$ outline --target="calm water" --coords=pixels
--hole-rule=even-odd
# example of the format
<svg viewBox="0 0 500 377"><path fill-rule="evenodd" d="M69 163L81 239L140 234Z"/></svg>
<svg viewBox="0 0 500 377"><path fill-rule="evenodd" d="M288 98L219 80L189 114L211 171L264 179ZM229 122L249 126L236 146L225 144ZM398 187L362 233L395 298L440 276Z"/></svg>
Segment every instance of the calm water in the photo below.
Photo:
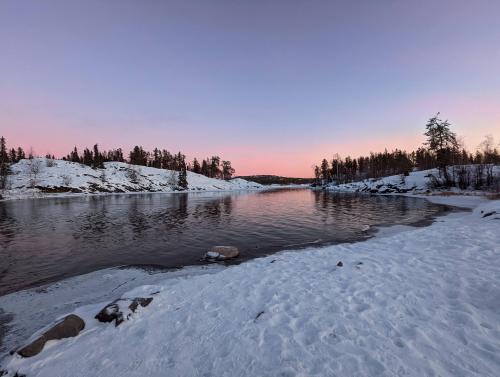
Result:
<svg viewBox="0 0 500 377"><path fill-rule="evenodd" d="M13 201L0 203L0 295L27 287L112 266L125 265L159 265L167 267L198 264L205 251L213 245L236 245L242 253L240 260L256 257L285 249L299 249L307 246L359 240L372 236L375 227L397 224L417 225L445 211L446 207L433 204L419 198L341 195L305 189L293 189L259 192L229 193L151 194Z"/></svg>

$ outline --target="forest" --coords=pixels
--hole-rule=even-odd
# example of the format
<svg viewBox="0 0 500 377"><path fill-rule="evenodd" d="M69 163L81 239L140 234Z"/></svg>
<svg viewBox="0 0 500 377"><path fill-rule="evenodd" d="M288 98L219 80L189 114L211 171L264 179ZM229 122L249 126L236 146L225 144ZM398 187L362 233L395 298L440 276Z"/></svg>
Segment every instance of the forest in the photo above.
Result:
<svg viewBox="0 0 500 377"><path fill-rule="evenodd" d="M451 128L451 123L447 120L441 120L438 113L428 121L425 127L426 143L416 150L411 152L398 149L375 153L355 158L349 156L342 158L337 154L330 160L324 158L320 164L314 167L315 185L321 185L333 183L337 184L348 183L368 179L401 174L407 175L414 170L425 170L438 168L443 176L443 185L453 185L459 181L468 179L462 176L470 173L463 168L459 168L468 165L475 165L479 171L488 170L491 166L500 164L500 155L497 144L491 135L486 136L474 153L467 151ZM447 166L455 166L450 176Z"/></svg>

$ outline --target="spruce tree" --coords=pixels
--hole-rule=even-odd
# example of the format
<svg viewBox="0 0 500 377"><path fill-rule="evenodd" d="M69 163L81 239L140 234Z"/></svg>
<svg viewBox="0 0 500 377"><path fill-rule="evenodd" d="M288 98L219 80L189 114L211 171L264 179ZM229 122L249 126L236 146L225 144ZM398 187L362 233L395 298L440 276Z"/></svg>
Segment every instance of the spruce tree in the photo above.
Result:
<svg viewBox="0 0 500 377"><path fill-rule="evenodd" d="M7 178L10 172L9 159L5 138L2 135L0 138L0 189L5 189L7 185Z"/></svg>
<svg viewBox="0 0 500 377"><path fill-rule="evenodd" d="M4 137L2 135L0 138L0 163L5 163L5 164L9 162L9 159L7 150L6 141Z"/></svg>
<svg viewBox="0 0 500 377"><path fill-rule="evenodd" d="M195 158L194 158L192 166L192 171L195 173L200 174L201 172L201 167L199 161Z"/></svg>
<svg viewBox="0 0 500 377"><path fill-rule="evenodd" d="M325 159L323 159L321 165L321 175L324 183L328 182L329 180L329 164L327 160Z"/></svg>
<svg viewBox="0 0 500 377"><path fill-rule="evenodd" d="M9 152L9 160L13 163L14 163L18 162L16 151L16 149L15 148L11 148Z"/></svg>
<svg viewBox="0 0 500 377"><path fill-rule="evenodd" d="M95 144L93 148L93 157L92 166L95 168L104 168L103 160L104 160L103 156L101 154L98 149L98 144Z"/></svg>
<svg viewBox="0 0 500 377"><path fill-rule="evenodd" d="M209 162L208 157L207 159L202 161L201 171L201 175L202 174L208 177L210 175L209 168Z"/></svg>
<svg viewBox="0 0 500 377"><path fill-rule="evenodd" d="M188 188L187 173L186 165L187 164L183 163L180 168L178 175L178 182L177 186L182 190L186 190Z"/></svg>

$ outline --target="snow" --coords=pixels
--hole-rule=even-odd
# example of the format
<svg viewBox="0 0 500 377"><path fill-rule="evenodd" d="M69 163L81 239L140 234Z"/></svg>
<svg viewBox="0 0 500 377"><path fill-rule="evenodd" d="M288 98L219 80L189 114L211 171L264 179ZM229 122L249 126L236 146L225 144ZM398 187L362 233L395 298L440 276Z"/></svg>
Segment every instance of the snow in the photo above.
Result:
<svg viewBox="0 0 500 377"><path fill-rule="evenodd" d="M378 179L367 179L362 181L336 185L331 184L326 187L327 190L339 192L356 192L391 193L404 193L408 192L417 194L420 193L435 193L440 190L430 189L430 176L439 177L439 173L438 169L430 169L428 170L416 171L410 172L408 176L396 175L385 177ZM483 195L484 193L474 190L459 190L457 187L445 190L461 194L466 193L472 195ZM500 178L500 166L493 166L493 175ZM472 175L473 166L467 166ZM454 167L449 167L450 171Z"/></svg>
<svg viewBox="0 0 500 377"><path fill-rule="evenodd" d="M37 158L32 160L25 159L11 166L12 173L9 177L9 189L1 193L4 199L20 199L34 197L63 196L83 194L149 192L176 192L177 172L168 170L127 164L118 162L104 162L105 169L95 169L82 164L61 160L48 160L44 158ZM227 181L210 178L191 172L187 172L188 187L189 191L247 190L262 189L262 185L239 178ZM40 171L35 177L32 173L32 165L38 166ZM131 178L130 170L135 170L136 179ZM34 185L38 188L29 188ZM44 193L40 188L44 188Z"/></svg>
<svg viewBox="0 0 500 377"><path fill-rule="evenodd" d="M389 233L363 242L337 245L297 252L286 252L215 271L167 279L156 279L123 293L123 297L155 297L147 308L139 308L129 320L117 327L97 322L93 316L111 300L102 296L102 302L85 303L66 312L57 311L58 316L72 312L85 319L86 327L78 337L50 342L40 354L32 358L9 356L1 365L12 374L17 372L32 376L232 376L466 376L497 377L500 373L500 200L456 197L432 197L432 200L451 202L473 210L455 213L439 219L430 226ZM37 300L30 306L16 294L10 295L11 305L24 303L24 310L35 311Z"/></svg>

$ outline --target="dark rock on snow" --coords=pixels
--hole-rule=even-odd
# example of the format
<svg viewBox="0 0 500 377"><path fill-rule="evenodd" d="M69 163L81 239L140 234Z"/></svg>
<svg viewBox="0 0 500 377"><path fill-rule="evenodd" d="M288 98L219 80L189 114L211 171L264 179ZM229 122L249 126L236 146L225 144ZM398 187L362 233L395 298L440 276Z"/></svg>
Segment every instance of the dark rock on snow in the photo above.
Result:
<svg viewBox="0 0 500 377"><path fill-rule="evenodd" d="M70 314L47 331L38 338L28 345L19 350L18 354L24 357L31 357L36 355L41 352L46 342L50 340L57 340L77 336L85 326L83 319L76 315Z"/></svg>
<svg viewBox="0 0 500 377"><path fill-rule="evenodd" d="M342 267L343 266L343 262L341 261L340 260L337 264L337 267Z"/></svg>
<svg viewBox="0 0 500 377"><path fill-rule="evenodd" d="M130 314L135 312L139 306L144 307L148 306L153 300L152 296L148 298L137 297L132 299L118 299L109 304L102 309L95 317L98 321L102 322L107 323L115 321L115 326L117 326L129 318Z"/></svg>

